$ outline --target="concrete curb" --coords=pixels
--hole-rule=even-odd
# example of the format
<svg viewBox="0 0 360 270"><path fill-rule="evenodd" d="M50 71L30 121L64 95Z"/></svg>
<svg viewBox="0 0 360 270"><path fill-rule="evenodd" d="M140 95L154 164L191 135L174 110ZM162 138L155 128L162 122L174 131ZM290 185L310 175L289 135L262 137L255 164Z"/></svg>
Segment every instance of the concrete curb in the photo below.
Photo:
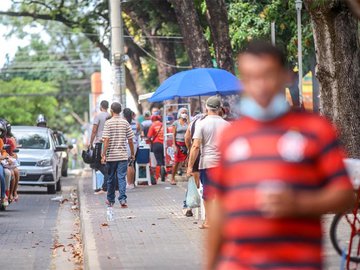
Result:
<svg viewBox="0 0 360 270"><path fill-rule="evenodd" d="M78 182L78 193L80 212L81 236L82 236L84 260L84 269L87 270L95 269L96 270L101 269L96 248L96 242L94 236L90 218L88 212L88 206L86 202L84 191L84 181L87 176L83 174L80 178Z"/></svg>

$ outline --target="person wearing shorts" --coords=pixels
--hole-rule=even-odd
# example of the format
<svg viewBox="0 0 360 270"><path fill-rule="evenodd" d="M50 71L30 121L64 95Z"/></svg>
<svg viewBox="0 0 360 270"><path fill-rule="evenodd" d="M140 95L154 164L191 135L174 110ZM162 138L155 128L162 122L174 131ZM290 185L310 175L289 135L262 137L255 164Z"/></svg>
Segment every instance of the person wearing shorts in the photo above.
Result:
<svg viewBox="0 0 360 270"><path fill-rule="evenodd" d="M161 181L164 182L165 180L166 172L165 167L164 146L163 147L164 141L164 129L163 124L161 121L161 116L157 115L153 115L151 118L152 122L152 124L149 129L148 133L148 137L152 143L152 151L154 154L156 159L157 165L158 166L160 166L161 176Z"/></svg>
<svg viewBox="0 0 360 270"><path fill-rule="evenodd" d="M208 174L208 169L216 167L220 159L220 155L218 147L217 133L230 124L219 115L221 110L221 99L216 96L212 96L206 101L207 117L196 124L193 139L194 139L191 150L188 166L187 175L191 175L193 173L195 161L200 152L201 152L199 168L200 170L200 179L203 185L203 196L206 215L204 223L200 227L200 229L204 229L209 228L209 220L208 216L210 204L211 202L207 200L207 191L209 175Z"/></svg>
<svg viewBox="0 0 360 270"><path fill-rule="evenodd" d="M176 185L175 176L180 165L181 164L186 161L188 155L187 150L188 150L185 143L185 134L188 127L189 120L188 111L186 108L181 108L178 112L178 120L173 123L173 145L175 153L174 159L174 163L171 182L170 181L171 185Z"/></svg>

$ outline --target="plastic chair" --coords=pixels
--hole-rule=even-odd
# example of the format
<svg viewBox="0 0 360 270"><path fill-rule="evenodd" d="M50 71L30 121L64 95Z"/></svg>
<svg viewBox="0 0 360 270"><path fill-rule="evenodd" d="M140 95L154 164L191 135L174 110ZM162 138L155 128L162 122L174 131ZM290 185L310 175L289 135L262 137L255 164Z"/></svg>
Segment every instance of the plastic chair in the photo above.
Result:
<svg viewBox="0 0 360 270"><path fill-rule="evenodd" d="M150 164L150 148L148 145L144 144L140 144L140 146L138 150L136 159L135 168L136 172L135 173L136 177L135 178L135 185L138 185L139 182L147 182L150 187L151 183ZM140 170L141 166L146 168L146 173L145 177L140 177Z"/></svg>
<svg viewBox="0 0 360 270"><path fill-rule="evenodd" d="M141 164L137 163L135 165L136 170L135 185L137 186L139 182L147 182L150 187L152 185L151 182L150 168L150 164L149 163L145 164ZM141 167L145 167L146 169L146 173L145 177L140 177L140 169Z"/></svg>

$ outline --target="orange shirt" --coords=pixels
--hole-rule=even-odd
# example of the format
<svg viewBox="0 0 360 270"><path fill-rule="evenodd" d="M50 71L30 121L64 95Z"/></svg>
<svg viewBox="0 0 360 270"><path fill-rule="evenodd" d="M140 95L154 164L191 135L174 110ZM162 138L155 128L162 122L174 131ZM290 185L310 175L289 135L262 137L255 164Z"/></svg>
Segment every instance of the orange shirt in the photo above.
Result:
<svg viewBox="0 0 360 270"><path fill-rule="evenodd" d="M151 125L147 135L148 138L152 138L153 139L153 143L163 143L164 141L164 128L162 122L158 121L156 121L151 124L153 125Z"/></svg>
<svg viewBox="0 0 360 270"><path fill-rule="evenodd" d="M352 189L352 185L349 179L343 162L344 154L331 124L323 118L309 113L297 112L290 112L275 120L268 122L259 122L247 117L241 118L223 131L220 144L221 158L220 166L210 172L211 178L206 192L211 196L217 196L223 205L226 217L222 232L224 239L220 250L219 263L217 269L277 269L322 269L322 257L321 250L322 234L320 218L286 218L278 219L264 217L256 205L256 197L260 189L259 185L265 182L278 181L297 191L329 189Z"/></svg>
<svg viewBox="0 0 360 270"><path fill-rule="evenodd" d="M4 148L4 143L3 139L0 138L0 152L2 156L8 156L8 155L5 149Z"/></svg>

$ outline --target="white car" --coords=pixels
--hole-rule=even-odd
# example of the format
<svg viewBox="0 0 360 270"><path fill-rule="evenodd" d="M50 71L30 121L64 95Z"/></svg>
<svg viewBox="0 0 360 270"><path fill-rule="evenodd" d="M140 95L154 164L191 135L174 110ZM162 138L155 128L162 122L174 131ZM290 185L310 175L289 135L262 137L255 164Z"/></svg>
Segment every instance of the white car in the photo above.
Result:
<svg viewBox="0 0 360 270"><path fill-rule="evenodd" d="M17 155L20 163L20 179L19 184L22 185L46 186L48 194L53 194L57 191L61 191L61 173L62 163L61 152L66 151L66 147L57 145L57 140L52 130L44 127L22 126L13 126L12 131L17 141L19 151Z"/></svg>

